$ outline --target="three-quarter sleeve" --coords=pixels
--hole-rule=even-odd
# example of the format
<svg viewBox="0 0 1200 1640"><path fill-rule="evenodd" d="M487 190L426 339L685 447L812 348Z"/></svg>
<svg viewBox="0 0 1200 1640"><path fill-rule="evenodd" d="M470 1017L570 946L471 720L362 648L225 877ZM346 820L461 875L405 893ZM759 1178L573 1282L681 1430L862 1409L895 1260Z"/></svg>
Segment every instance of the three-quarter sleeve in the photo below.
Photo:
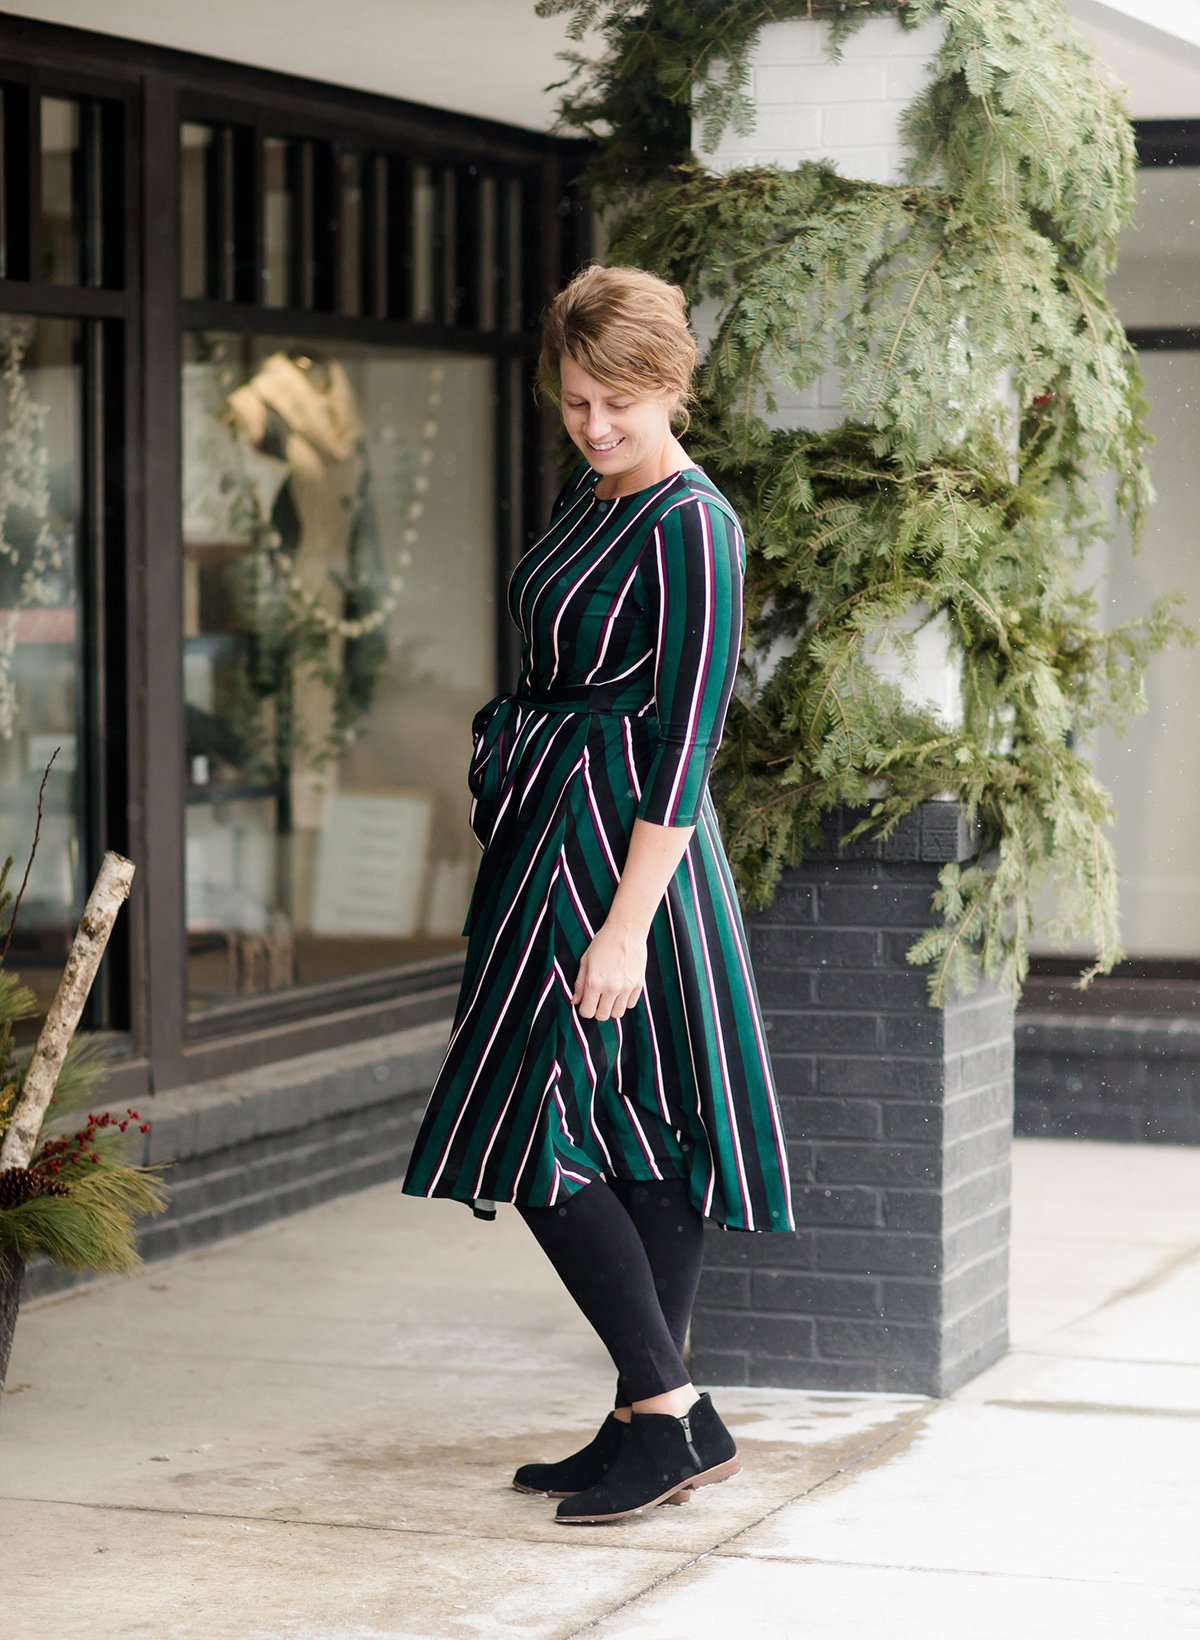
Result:
<svg viewBox="0 0 1200 1640"><path fill-rule="evenodd" d="M669 510L654 529L641 560L639 576L654 642L654 690L658 722L657 739L635 812L636 816L659 825L690 826L698 820L713 758L721 740L741 649L743 609L744 541L740 528L723 506L694 495Z"/></svg>

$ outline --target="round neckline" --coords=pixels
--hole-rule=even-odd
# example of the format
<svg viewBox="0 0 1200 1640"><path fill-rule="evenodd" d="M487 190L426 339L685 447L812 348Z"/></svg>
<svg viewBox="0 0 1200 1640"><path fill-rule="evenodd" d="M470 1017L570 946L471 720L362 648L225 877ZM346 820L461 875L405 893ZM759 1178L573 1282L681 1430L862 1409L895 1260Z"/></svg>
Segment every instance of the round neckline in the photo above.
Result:
<svg viewBox="0 0 1200 1640"><path fill-rule="evenodd" d="M693 463L682 469L678 469L661 479L636 491L620 494L610 497L601 497L594 492L602 474L591 468L590 463L592 498L598 505L609 505L621 501L631 500L655 490L666 484L668 479L680 477L689 472L704 472L700 464Z"/></svg>

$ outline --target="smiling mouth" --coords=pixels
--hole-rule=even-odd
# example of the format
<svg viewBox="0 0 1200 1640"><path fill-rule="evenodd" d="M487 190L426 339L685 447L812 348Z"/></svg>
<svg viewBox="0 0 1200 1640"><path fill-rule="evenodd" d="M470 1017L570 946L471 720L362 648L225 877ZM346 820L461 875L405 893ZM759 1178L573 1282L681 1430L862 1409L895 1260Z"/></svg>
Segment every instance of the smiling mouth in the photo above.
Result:
<svg viewBox="0 0 1200 1640"><path fill-rule="evenodd" d="M590 440L586 441L590 450L596 453L608 453L617 448L624 441L622 436L622 438L607 445L599 445L593 444Z"/></svg>

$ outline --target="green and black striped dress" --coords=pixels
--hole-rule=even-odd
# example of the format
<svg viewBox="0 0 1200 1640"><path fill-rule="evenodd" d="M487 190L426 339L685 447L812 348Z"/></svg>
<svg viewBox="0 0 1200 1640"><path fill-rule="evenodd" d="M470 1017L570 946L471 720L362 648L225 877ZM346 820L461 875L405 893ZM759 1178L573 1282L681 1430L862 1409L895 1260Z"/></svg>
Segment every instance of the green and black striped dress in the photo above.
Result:
<svg viewBox="0 0 1200 1640"><path fill-rule="evenodd" d="M722 733L741 648L745 541L736 512L701 467L692 466L637 492L604 500L593 494L599 475L581 458L554 502L548 529L512 570L507 608L523 639L518 688L494 697L475 714L468 776L471 829L483 851L463 931L469 941L450 1039L424 1113L402 1187L407 1194L467 1201L478 1217L494 1218L496 1201L552 1206L598 1178L687 1177L695 1207L726 1230L794 1231L786 1141L742 917L707 780ZM638 816L660 825L696 827L651 922L644 991L620 1019L585 1019L571 1001L581 957L608 913Z"/></svg>

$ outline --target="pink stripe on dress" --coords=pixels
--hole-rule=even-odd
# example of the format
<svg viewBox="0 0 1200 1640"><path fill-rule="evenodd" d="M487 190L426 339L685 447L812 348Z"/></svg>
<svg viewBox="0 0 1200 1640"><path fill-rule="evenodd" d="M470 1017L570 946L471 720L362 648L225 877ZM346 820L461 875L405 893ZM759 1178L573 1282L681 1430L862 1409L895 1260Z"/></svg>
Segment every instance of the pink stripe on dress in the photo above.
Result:
<svg viewBox="0 0 1200 1640"><path fill-rule="evenodd" d="M703 959L714 1030L719 1052L722 1092L734 1147L738 1180L742 1198L742 1215L748 1231L756 1229L745 1168L743 1149L732 1092L724 1034L708 942L696 890L694 862L689 854L685 854L685 864L692 889L693 903L697 908L696 923Z"/></svg>

